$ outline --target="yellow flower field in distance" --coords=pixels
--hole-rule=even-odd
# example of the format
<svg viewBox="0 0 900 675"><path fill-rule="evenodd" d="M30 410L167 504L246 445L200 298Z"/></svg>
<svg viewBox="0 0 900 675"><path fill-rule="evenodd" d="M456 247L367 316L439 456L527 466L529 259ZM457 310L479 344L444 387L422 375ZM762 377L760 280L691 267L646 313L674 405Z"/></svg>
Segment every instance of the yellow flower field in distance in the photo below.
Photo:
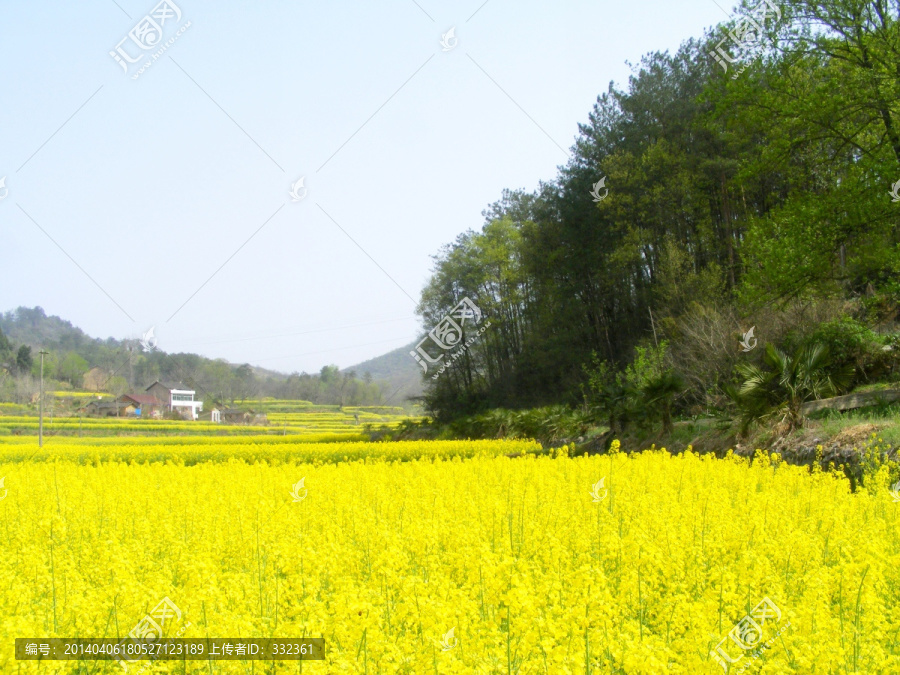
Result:
<svg viewBox="0 0 900 675"><path fill-rule="evenodd" d="M122 637L165 596L180 608L182 637L324 637L326 661L277 662L277 673L725 673L709 654L718 646L734 660L730 673L900 673L900 548L895 537L900 506L887 493L851 492L844 478L770 461L650 452L572 458L498 452L448 460L419 441L425 460L310 463L250 463L235 459L194 464L0 460L6 495L0 502L0 571L2 575L0 673L124 673L114 662L52 662L14 661L12 637ZM149 666L145 673L273 673L271 662L168 661ZM727 636L738 624L738 637L756 649L743 651ZM781 616L757 612L765 598ZM756 616L757 636L746 617Z"/></svg>
<svg viewBox="0 0 900 675"><path fill-rule="evenodd" d="M241 409L253 413L248 424L234 419L231 424L226 421L157 419L132 415L102 417L90 414L82 407L73 407L73 402L95 397L93 392L54 392L59 400L51 400L45 408L43 431L45 443L67 443L86 439L88 443L101 438L128 438L128 442L141 442L150 437L167 439L176 444L183 438L218 439L240 436L250 437L261 436L277 437L294 436L296 440L328 440L343 436L345 440L367 440L371 431L389 431L423 419L399 407L385 406L343 407L336 405L318 405L304 401L257 400L241 403ZM37 439L40 425L37 406L33 405L0 404L0 440L30 442Z"/></svg>
<svg viewBox="0 0 900 675"><path fill-rule="evenodd" d="M65 460L78 464L113 462L140 463L164 462L185 465L214 461L241 460L249 463L264 462L269 464L341 462L361 460L402 460L507 455L538 452L542 449L536 442L527 440L475 441L454 440L425 442L403 441L384 443L374 443L354 438L343 442L342 437L323 434L326 438L321 442L305 442L289 437L233 437L224 439L183 437L166 442L158 438L123 438L69 439L40 447L35 443L0 443L0 466L5 462Z"/></svg>

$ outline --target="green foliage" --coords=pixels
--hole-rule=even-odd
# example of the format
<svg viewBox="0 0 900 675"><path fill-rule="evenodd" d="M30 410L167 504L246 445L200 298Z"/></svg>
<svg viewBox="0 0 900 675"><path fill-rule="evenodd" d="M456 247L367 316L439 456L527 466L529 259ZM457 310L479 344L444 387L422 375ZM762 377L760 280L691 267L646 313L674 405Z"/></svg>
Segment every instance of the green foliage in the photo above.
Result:
<svg viewBox="0 0 900 675"><path fill-rule="evenodd" d="M844 316L838 320L821 324L803 342L810 344L821 344L826 347L831 357L831 364L833 368L849 371L854 375L849 386L868 380L872 376L884 375L895 357L890 350L884 349L891 346L888 341L862 322L849 316Z"/></svg>
<svg viewBox="0 0 900 675"><path fill-rule="evenodd" d="M867 289L867 293L863 300L863 304L867 317L876 322L888 321L900 315L900 278L900 269L897 269L890 279L885 280L878 289L873 288Z"/></svg>
<svg viewBox="0 0 900 675"><path fill-rule="evenodd" d="M43 371L45 383L48 383L56 378L59 378L58 369L58 357L52 352L44 354L43 363ZM41 374L41 357L38 355L34 355L30 373L34 379L38 379Z"/></svg>
<svg viewBox="0 0 900 675"><path fill-rule="evenodd" d="M675 397L684 390L684 380L674 371L669 370L652 376L641 389L643 401L651 420L659 419L665 432L672 432L672 409Z"/></svg>
<svg viewBox="0 0 900 675"><path fill-rule="evenodd" d="M122 376L114 376L108 380L104 390L116 396L120 396L128 392L130 388L128 381Z"/></svg>
<svg viewBox="0 0 900 675"><path fill-rule="evenodd" d="M31 352L31 347L25 345L21 345L18 350L16 356L15 369L18 374L29 374L33 365L33 358Z"/></svg>
<svg viewBox="0 0 900 675"><path fill-rule="evenodd" d="M83 375L88 371L89 365L87 361L75 352L69 352L57 365L55 371L58 378L68 382L75 387L81 387ZM53 374L47 372L47 364L45 361L45 376L52 377Z"/></svg>
<svg viewBox="0 0 900 675"><path fill-rule="evenodd" d="M590 366L584 366L587 377L588 400L599 414L604 415L610 430L613 434L620 433L640 415L639 400L639 390L631 380L623 373L615 373L607 362L601 361L596 353L593 353Z"/></svg>
<svg viewBox="0 0 900 675"><path fill-rule="evenodd" d="M552 406L519 411L496 408L482 414L465 417L454 421L448 428L452 436L459 438L483 438L536 439L544 443L552 443L584 435L589 430L592 421L590 416L579 410L574 410L564 406Z"/></svg>
<svg viewBox="0 0 900 675"><path fill-rule="evenodd" d="M596 353L592 354L591 364L584 368L587 380L588 399L605 418L613 434L624 431L631 423L638 422L645 426L660 421L665 431L672 431L672 412L674 400L684 389L684 381L667 363L668 342L663 341L657 346L636 347L634 360L627 366L624 372L614 373L606 362L600 361Z"/></svg>
<svg viewBox="0 0 900 675"><path fill-rule="evenodd" d="M625 369L625 378L636 388L643 389L658 381L666 374L668 370L665 364L666 355L668 348L668 343L664 340L657 346L639 346L635 348L635 354L633 360Z"/></svg>
<svg viewBox="0 0 900 675"><path fill-rule="evenodd" d="M0 331L0 365L4 362L9 358L9 354L13 351L12 345L1 329Z"/></svg>
<svg viewBox="0 0 900 675"><path fill-rule="evenodd" d="M673 407L685 399L702 406L718 400L741 352L733 336L750 327L743 320L760 312L769 316L771 328L786 326L779 313L790 303L871 298L869 322L895 320L900 299L900 230L889 192L900 168L897 49L900 24L895 6L872 2L785 0L781 19L767 27L772 47L723 73L709 54L733 23L682 45L675 53L651 53L640 61L626 85L604 91L580 127L570 162L532 192L508 191L486 210L481 232L466 232L441 252L419 308L426 327L433 327L462 296L470 296L497 325L450 373L429 386L428 405L444 419L493 407L518 408L578 402L583 384L612 426L670 420ZM853 363L864 379L882 377L884 359L872 351L867 336L850 326L829 326L811 339L830 347L837 368ZM641 347L652 337L670 343L671 363L655 363ZM598 204L591 196L592 185L605 176L608 193ZM586 362L595 373L579 378ZM695 307L715 308L698 317ZM594 359L610 365L601 371Z"/></svg>
<svg viewBox="0 0 900 675"><path fill-rule="evenodd" d="M742 381L739 387L732 387L727 391L741 413L741 430L744 434L754 422L765 420L777 421L783 432L788 433L803 425L802 407L805 402L835 395L848 381L850 373L840 370L829 371L830 361L827 347L819 343L802 346L789 356L769 342L766 347L763 359L765 368L751 363L740 363L736 369Z"/></svg>

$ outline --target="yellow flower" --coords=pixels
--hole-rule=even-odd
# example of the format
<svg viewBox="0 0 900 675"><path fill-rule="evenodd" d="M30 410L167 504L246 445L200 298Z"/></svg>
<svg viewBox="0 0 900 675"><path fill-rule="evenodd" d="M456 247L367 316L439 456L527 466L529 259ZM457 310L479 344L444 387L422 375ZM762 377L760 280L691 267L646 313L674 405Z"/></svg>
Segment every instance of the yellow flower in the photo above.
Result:
<svg viewBox="0 0 900 675"><path fill-rule="evenodd" d="M311 674L373 672L439 673L550 672L702 673L719 670L710 653L722 639L727 654L745 654L732 670L751 665L758 673L900 672L900 656L889 640L900 631L893 590L900 582L900 555L893 543L897 515L883 492L851 491L844 475L787 465L775 454L759 453L752 463L741 457L651 452L624 454L617 439L606 456L548 457L532 441L423 441L373 444L256 442L142 443L141 437L125 445L54 442L52 462L24 459L37 448L20 443L0 444L0 472L9 495L0 501L0 632L13 637L125 636L165 596L183 612L170 634L189 624L183 637L324 637L327 659L302 665ZM763 624L764 657L754 660L727 636L766 597L781 613ZM16 660L11 639L0 645L0 672L42 673L37 661ZM209 673L208 661L159 662L145 672ZM598 509L586 488L607 475L616 488ZM214 672L226 674L253 671L249 662L217 661ZM294 503L290 490L304 476L307 498ZM78 661L56 661L60 673L84 672ZM443 651L439 640L453 628L457 646ZM296 671L298 664L284 661L277 670Z"/></svg>

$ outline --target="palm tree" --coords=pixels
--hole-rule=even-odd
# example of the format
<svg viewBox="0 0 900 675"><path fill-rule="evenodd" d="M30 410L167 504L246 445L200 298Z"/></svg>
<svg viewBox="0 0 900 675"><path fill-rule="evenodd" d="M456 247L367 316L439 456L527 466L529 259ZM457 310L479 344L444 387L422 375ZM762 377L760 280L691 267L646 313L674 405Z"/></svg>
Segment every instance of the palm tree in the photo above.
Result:
<svg viewBox="0 0 900 675"><path fill-rule="evenodd" d="M681 377L673 371L666 371L650 379L642 389L643 401L647 408L655 416L658 412L661 416L664 433L670 433L673 427L672 422L671 409L674 397L684 389L684 383Z"/></svg>
<svg viewBox="0 0 900 675"><path fill-rule="evenodd" d="M494 408L476 417L474 421L477 428L472 435L477 436L504 438L513 431L514 412L499 408Z"/></svg>
<svg viewBox="0 0 900 675"><path fill-rule="evenodd" d="M742 414L742 433L746 433L752 423L767 417L781 415L781 422L786 424L788 433L803 425L802 407L805 402L835 395L846 383L849 373L842 371L835 373L828 373L829 357L827 346L818 343L798 348L791 357L771 344L767 345L763 360L768 369L764 369L752 364L738 364L737 369L743 381L739 388L730 388L727 393L734 400Z"/></svg>
<svg viewBox="0 0 900 675"><path fill-rule="evenodd" d="M595 390L595 394L600 410L604 411L607 416L610 433L615 434L624 432L627 426L640 415L639 392L637 388L623 377L619 376L612 380L604 383Z"/></svg>

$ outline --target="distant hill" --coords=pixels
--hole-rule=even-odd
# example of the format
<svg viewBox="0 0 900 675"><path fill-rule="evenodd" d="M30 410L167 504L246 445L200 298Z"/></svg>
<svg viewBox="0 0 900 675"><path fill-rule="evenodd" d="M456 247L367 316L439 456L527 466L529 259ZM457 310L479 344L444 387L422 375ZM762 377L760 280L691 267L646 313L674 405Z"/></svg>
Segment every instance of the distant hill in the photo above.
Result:
<svg viewBox="0 0 900 675"><path fill-rule="evenodd" d="M12 343L30 345L34 354L41 348L62 353L73 352L85 359L89 365L106 365L110 359L110 353L120 353L131 349L138 349L135 340L118 340L111 337L106 339L92 338L81 329L56 315L47 316L41 307L20 307L15 310L0 313L0 330ZM287 378L287 374L252 365L251 370L256 377L283 380ZM210 362L214 360L198 356L199 361Z"/></svg>
<svg viewBox="0 0 900 675"><path fill-rule="evenodd" d="M20 307L15 310L0 314L0 329L12 343L30 345L35 353L40 347L64 352L74 351L90 363L97 361L103 353L111 349L120 349L124 347L123 343L112 338L105 340L92 338L79 328L57 316L47 316L41 307L32 308Z"/></svg>
<svg viewBox="0 0 900 675"><path fill-rule="evenodd" d="M0 330L15 347L22 345L31 346L33 356L41 349L48 349L47 378L64 379L77 389L81 387L81 376L88 368L96 366L125 378L131 387L140 390L155 379L185 381L186 377L207 396L224 399L232 397L235 390L256 395L280 398L303 398L326 404L340 403L345 397L339 382L322 380L318 374L295 376L254 366L229 365L230 371L244 383L240 386L221 367L224 361L191 354L167 354L159 349L145 354L135 339L93 338L71 323L57 316L48 316L41 307L21 307L0 314ZM415 348L413 344L345 369L343 372L355 371L358 381L352 388L348 405L365 405L382 402L388 405L403 406L409 404L408 398L420 396L424 390L419 366L408 353ZM66 356L74 354L83 359L73 373L66 374L56 367ZM372 385L366 385L361 381L367 371L372 376Z"/></svg>
<svg viewBox="0 0 900 675"><path fill-rule="evenodd" d="M388 402L396 405L405 403L407 398L421 396L424 392L421 368L408 352L415 350L415 343L399 348L385 354L346 368L342 372L355 371L358 377L362 377L366 372L370 373L374 380L388 383L387 395L391 398Z"/></svg>

